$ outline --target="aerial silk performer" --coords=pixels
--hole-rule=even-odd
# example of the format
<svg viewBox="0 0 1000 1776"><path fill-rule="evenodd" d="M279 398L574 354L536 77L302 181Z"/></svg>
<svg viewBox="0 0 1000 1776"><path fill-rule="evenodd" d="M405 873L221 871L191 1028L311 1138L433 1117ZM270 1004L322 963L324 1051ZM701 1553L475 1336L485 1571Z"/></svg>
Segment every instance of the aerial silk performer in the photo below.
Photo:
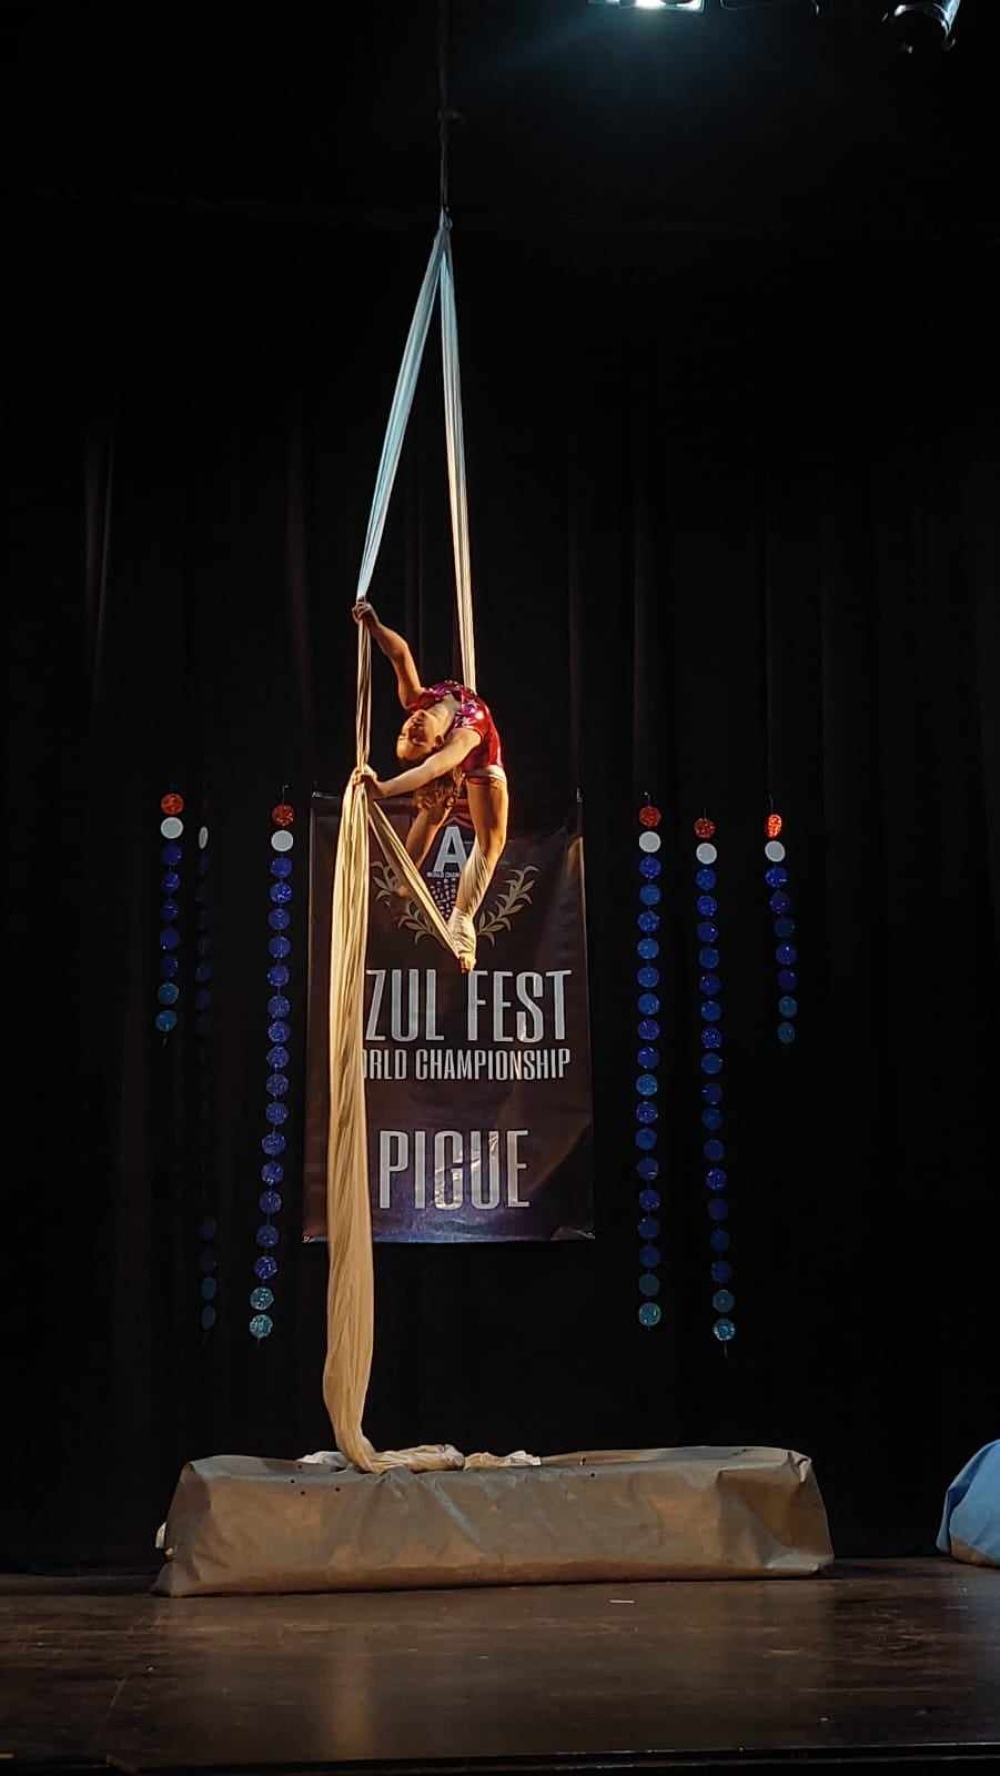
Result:
<svg viewBox="0 0 1000 1776"><path fill-rule="evenodd" d="M449 1443L378 1452L363 1430L362 1419L370 1375L374 1340L374 1287L366 1109L363 1073L365 959L369 905L369 845L374 838L402 893L417 902L439 941L465 973L475 966L475 917L507 838L508 793L499 738L492 716L477 691L457 325L450 240L450 219L443 211L405 347L382 451L353 611L358 639L355 765L343 794L334 880L330 978L330 1119L327 1155L327 1227L329 1269L324 1399L337 1441L338 1459L371 1474L402 1467L418 1470L537 1464L524 1450L502 1458L486 1454L465 1457ZM434 304L440 294L446 443L462 679L423 686L406 641L381 623L367 600ZM419 864L461 787L467 796L476 839L462 875L454 912L446 924L420 873ZM405 770L385 782L368 765L371 715L371 643L373 639L395 669L398 694L407 711L396 749ZM404 845L381 805L385 799L414 794L418 808Z"/></svg>

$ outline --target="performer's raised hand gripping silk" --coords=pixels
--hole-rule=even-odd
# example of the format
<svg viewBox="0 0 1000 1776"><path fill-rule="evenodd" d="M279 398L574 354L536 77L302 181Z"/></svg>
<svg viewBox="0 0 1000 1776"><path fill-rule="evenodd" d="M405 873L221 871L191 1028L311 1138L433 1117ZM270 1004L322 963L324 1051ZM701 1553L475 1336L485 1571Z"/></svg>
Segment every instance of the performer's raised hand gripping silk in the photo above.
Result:
<svg viewBox="0 0 1000 1776"><path fill-rule="evenodd" d="M381 623L373 607L363 600L353 606L354 620L364 622L376 644L394 667L399 700L408 713L396 743L397 757L412 767L385 781L367 771L368 790L381 800L412 794L419 808L406 837L407 850L418 869L460 793L465 792L476 840L460 876L455 904L447 924L459 950L459 966L467 973L476 965L475 917L506 844L509 797L498 731L488 706L475 692L451 679L423 687L410 649L404 638Z"/></svg>

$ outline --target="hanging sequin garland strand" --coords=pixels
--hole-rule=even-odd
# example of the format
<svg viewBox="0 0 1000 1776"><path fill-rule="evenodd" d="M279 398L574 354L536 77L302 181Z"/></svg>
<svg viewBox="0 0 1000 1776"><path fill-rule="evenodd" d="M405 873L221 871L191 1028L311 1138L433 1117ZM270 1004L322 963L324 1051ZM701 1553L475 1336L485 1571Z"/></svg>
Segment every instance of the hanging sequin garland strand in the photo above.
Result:
<svg viewBox="0 0 1000 1776"><path fill-rule="evenodd" d="M797 1035L796 1019L799 1011L797 962L798 952L794 941L796 930L793 902L789 887L786 846L783 839L784 822L782 816L772 809L765 820L765 884L770 892L769 905L776 942L775 951L778 1019L776 1032L779 1043L786 1049L795 1043Z"/></svg>
<svg viewBox="0 0 1000 1776"><path fill-rule="evenodd" d="M656 1045L661 1035L659 985L661 874L661 837L657 830L663 816L647 797L639 811L639 886L637 1000L638 1063L635 1144L640 1153L635 1167L640 1181L638 1234L640 1239L638 1290L643 1299L638 1311L639 1322L648 1329L660 1324L663 1310L656 1299L661 1289L660 1219L660 1160L656 1157L660 1052Z"/></svg>
<svg viewBox="0 0 1000 1776"><path fill-rule="evenodd" d="M254 1264L256 1283L249 1296L253 1314L249 1324L250 1335L259 1342L270 1335L274 1326L272 1312L275 1296L271 1285L280 1268L275 1253L281 1237L275 1221L283 1208L282 1186L285 1175L284 1156L287 1146L286 1126L290 1115L288 1101L292 1004L287 991L290 981L292 883L295 809L284 799L271 810L272 824L267 948L270 962L267 972L269 995L267 1002L267 1100L264 1116L268 1126L261 1143L264 1159L259 1175L263 1188L258 1197L258 1208L263 1218L257 1228L256 1242L261 1251Z"/></svg>
<svg viewBox="0 0 1000 1776"><path fill-rule="evenodd" d="M181 902L184 822L182 817L185 807L184 796L172 789L161 797L159 831L161 841L159 859L161 868L159 920L160 982L157 991L158 1008L154 1020L156 1029L166 1038L178 1025L180 996Z"/></svg>
<svg viewBox="0 0 1000 1776"><path fill-rule="evenodd" d="M213 1201L211 1168L212 1098L211 1048L213 959L212 952L211 860L208 825L199 827L194 897L196 927L194 981L194 1015L196 1084L198 1115L199 1206L198 1210L200 1327L207 1337L217 1324L219 1283L217 1249L217 1221Z"/></svg>
<svg viewBox="0 0 1000 1776"><path fill-rule="evenodd" d="M699 968L700 1042L702 1153L705 1166L704 1181L708 1195L707 1210L712 1224L710 1233L713 1333L721 1345L728 1345L737 1332L731 1313L736 1301L731 1291L732 1265L730 1257L731 1235L725 1224L729 1218L728 1177L724 1128L722 965L719 918L716 825L706 814L694 822L697 956Z"/></svg>

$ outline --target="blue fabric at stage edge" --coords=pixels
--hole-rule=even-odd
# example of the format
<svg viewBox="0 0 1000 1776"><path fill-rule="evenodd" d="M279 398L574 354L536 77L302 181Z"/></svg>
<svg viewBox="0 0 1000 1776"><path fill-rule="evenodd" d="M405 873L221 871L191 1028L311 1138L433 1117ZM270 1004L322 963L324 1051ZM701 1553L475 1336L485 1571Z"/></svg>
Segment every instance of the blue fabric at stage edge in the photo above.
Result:
<svg viewBox="0 0 1000 1776"><path fill-rule="evenodd" d="M968 1462L948 1488L942 1521L937 1540L937 1548L959 1559L976 1563L1000 1565L1000 1439L985 1446Z"/></svg>

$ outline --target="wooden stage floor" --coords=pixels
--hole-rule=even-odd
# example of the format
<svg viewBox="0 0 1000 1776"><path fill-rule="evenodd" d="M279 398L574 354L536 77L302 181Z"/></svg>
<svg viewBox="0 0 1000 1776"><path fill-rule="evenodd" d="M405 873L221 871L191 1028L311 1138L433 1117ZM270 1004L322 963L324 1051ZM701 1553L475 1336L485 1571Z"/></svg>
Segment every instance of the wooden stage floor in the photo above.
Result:
<svg viewBox="0 0 1000 1776"><path fill-rule="evenodd" d="M822 1579L602 1585L172 1601L148 1595L148 1577L11 1577L0 1580L0 1769L251 1770L410 1770L749 1767L967 1763L1000 1771L1000 1572L941 1560L843 1562Z"/></svg>

